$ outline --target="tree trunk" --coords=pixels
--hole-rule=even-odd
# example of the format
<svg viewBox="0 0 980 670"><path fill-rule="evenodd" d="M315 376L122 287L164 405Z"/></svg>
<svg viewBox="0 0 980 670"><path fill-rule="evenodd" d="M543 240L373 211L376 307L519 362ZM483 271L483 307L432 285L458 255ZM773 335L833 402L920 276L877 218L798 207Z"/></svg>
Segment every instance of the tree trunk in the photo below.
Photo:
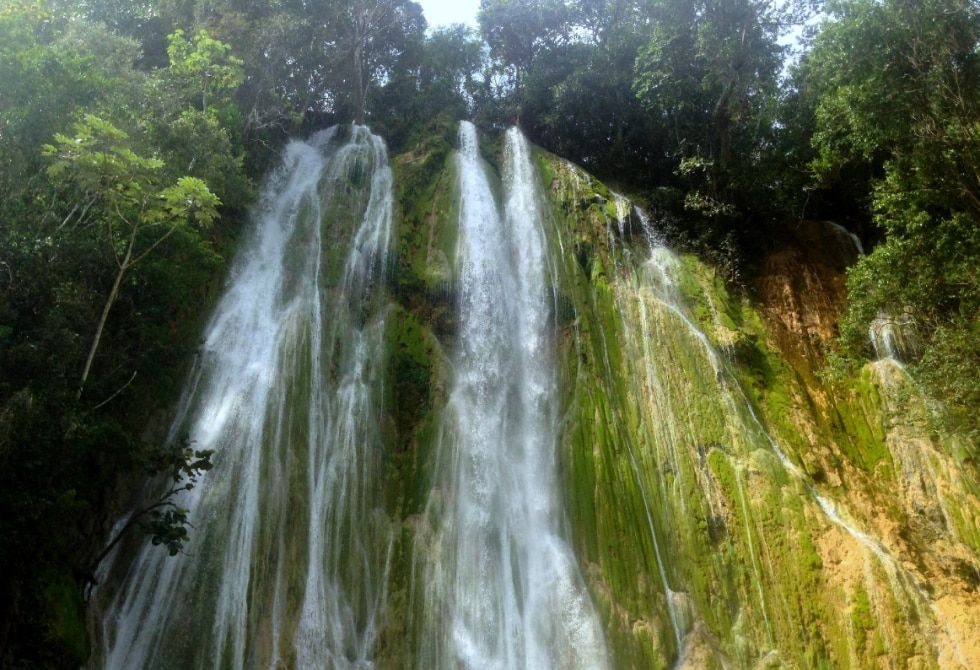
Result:
<svg viewBox="0 0 980 670"><path fill-rule="evenodd" d="M122 280L130 265L137 230L134 226L125 257L120 264L111 290L102 312L93 341L90 348L76 395L76 400L80 398L91 369L94 357L98 349L107 319L113 305L118 296Z"/></svg>

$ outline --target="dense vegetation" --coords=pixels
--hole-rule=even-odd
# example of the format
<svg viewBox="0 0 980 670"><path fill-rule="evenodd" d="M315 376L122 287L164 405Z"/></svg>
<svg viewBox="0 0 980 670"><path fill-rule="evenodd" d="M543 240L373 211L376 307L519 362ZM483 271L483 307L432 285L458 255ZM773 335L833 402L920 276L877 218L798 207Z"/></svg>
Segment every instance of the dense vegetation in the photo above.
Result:
<svg viewBox="0 0 980 670"><path fill-rule="evenodd" d="M917 345L913 364L919 377L946 407L952 429L980 432L980 275L980 9L973 0L835 0L785 3L762 0L483 0L478 33L459 26L427 33L420 6L409 0L304 1L196 0L0 0L0 350L0 566L0 666L72 667L86 657L82 599L115 520L148 476L179 477L204 464L186 444L160 445L161 425L194 351L206 305L214 296L261 173L286 137L338 122L366 121L399 151L455 118L471 116L490 129L518 122L538 144L577 162L647 202L674 244L699 252L724 270L734 284L747 286L759 260L803 217L834 219L860 235L869 251L850 272L850 305L834 357L843 367L868 356L868 327L877 316L901 321ZM175 510L139 524L175 551L185 530ZM794 59L780 40L811 19Z"/></svg>

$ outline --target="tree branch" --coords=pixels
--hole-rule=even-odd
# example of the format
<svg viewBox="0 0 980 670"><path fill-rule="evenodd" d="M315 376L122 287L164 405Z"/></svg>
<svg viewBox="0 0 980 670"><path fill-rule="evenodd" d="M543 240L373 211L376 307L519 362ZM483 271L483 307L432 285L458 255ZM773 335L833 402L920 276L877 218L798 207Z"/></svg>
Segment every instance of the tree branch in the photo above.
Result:
<svg viewBox="0 0 980 670"><path fill-rule="evenodd" d="M143 517L150 512L165 506L170 506L176 508L176 504L169 499L170 494L168 494L168 499L161 500L132 514L127 521L115 536L93 561L92 566L86 578L91 584L97 584L94 574L102 562L118 544L129 530Z"/></svg>
<svg viewBox="0 0 980 670"><path fill-rule="evenodd" d="M129 264L131 266L136 264L144 258L165 241L177 230L178 226L175 222L168 231L159 238L149 247L134 258Z"/></svg>
<svg viewBox="0 0 980 670"><path fill-rule="evenodd" d="M92 407L92 411L98 410L120 394L124 390L131 384L137 375L137 371L134 371L132 375L128 381L121 387L111 395L107 398L98 404Z"/></svg>

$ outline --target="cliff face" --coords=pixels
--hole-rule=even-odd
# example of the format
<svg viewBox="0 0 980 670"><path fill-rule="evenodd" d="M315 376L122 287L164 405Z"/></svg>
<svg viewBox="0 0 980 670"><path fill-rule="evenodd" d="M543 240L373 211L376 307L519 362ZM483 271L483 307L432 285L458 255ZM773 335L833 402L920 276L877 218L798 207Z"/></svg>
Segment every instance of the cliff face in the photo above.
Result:
<svg viewBox="0 0 980 670"><path fill-rule="evenodd" d="M807 223L799 235L797 245L768 258L758 285L758 307L767 325L770 344L790 366L799 387L792 422L806 432L808 425L830 425L826 439L801 445L799 452L805 468L814 473L832 473L827 491L849 509L892 556L916 586L932 617L940 667L973 667L979 660L980 575L976 558L980 554L977 473L968 453L973 446L936 428L935 413L941 409L932 405L898 361L887 359L870 362L853 378L826 384L816 373L824 365L823 354L844 301L843 273L854 253L827 251L847 246L840 229L830 224ZM848 575L846 543L827 553L828 562L840 577L854 583L862 576ZM871 428L871 435L853 429L855 419ZM884 662L891 656L886 652L864 660ZM870 459L870 444L882 454L876 463ZM875 624L885 633L889 625L879 619ZM806 402L811 411L800 411Z"/></svg>
<svg viewBox="0 0 980 670"><path fill-rule="evenodd" d="M750 298L731 293L713 271L693 257L676 255L657 241L655 221L575 166L543 152L536 152L554 278L552 312L560 368L561 410L559 453L570 536L602 621L616 667L769 667L980 667L980 503L976 474L966 462L967 446L935 429L931 407L899 364L890 360L870 362L850 379L829 381L819 374L844 296L843 270L856 253L848 238L826 223L801 224L798 244L770 256ZM425 522L441 413L446 404L456 309L453 263L459 210L450 129L395 159L398 260L392 276L393 312L387 322L387 375L390 413L383 428L386 444L398 445L387 463L387 508L401 524L393 550L388 610L382 628L378 666L409 667L423 641L411 622L419 621L419 560L433 531ZM493 143L486 143L484 157L498 165Z"/></svg>
<svg viewBox="0 0 980 670"><path fill-rule="evenodd" d="M190 553L173 559L133 538L112 566L92 608L95 665L165 667L206 663L456 668L470 658L472 667L600 667L633 668L975 668L980 666L980 494L972 444L939 430L934 408L899 362L885 357L844 378L826 375L824 357L845 300L844 271L860 251L845 231L823 222L800 223L794 241L762 261L757 283L742 293L731 292L710 266L663 246L654 219L578 167L509 137L482 139L468 126L465 161L457 160L455 127L446 127L388 163L381 140L358 128L348 138L334 131L291 146L270 186L258 233L212 322L205 364L185 399L189 433L216 447L216 465L187 501L196 524ZM468 257L459 250L477 240L495 253ZM533 265L535 281L510 282ZM482 485L483 499L458 509ZM535 524L499 524L533 516Z"/></svg>

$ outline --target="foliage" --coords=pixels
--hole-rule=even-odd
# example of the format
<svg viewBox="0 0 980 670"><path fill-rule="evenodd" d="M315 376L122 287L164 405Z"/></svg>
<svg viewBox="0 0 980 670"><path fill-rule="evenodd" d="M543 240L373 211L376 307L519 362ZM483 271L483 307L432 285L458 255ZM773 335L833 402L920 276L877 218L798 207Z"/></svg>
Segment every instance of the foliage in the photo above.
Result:
<svg viewBox="0 0 980 670"><path fill-rule="evenodd" d="M168 37L169 45L167 50L171 75L180 88L190 93L201 93L201 112L208 112L209 94L215 96L226 95L239 87L243 80L241 59L232 55L230 46L211 37L206 30L201 29L194 37L193 42L186 39L182 30L177 30Z"/></svg>
<svg viewBox="0 0 980 670"><path fill-rule="evenodd" d="M470 117L491 95L480 74L484 65L483 45L474 32L464 26L458 25L434 31L424 42L405 56L398 69L385 86L375 88L369 97L372 125L383 129L388 142L395 151L409 143L409 138L418 143L422 138L412 136L428 128L428 121L441 116L453 120Z"/></svg>
<svg viewBox="0 0 980 670"><path fill-rule="evenodd" d="M45 145L43 154L57 158L47 172L53 183L67 182L69 191L74 191L75 205L60 225L59 230L70 224L84 226L101 238L103 228L117 268L115 279L99 320L78 388L80 397L97 352L109 313L118 296L122 282L130 270L178 231L185 232L184 239L195 240L192 231L209 226L216 216L216 209L220 202L199 178L185 176L165 188L155 177L164 164L160 159L144 159L126 145L127 135L110 123L88 114L84 121L76 124L74 137L55 134L56 145Z"/></svg>
<svg viewBox="0 0 980 670"><path fill-rule="evenodd" d="M765 250L785 213L777 208L780 167L776 118L779 98L778 78L785 50L777 41L794 19L790 5L753 0L718 1L666 0L656 3L646 43L638 50L632 88L646 110L663 124L665 144L672 156L671 178L682 196L678 215L691 222L687 236L695 238L695 247L707 248L728 270L728 278L735 279L739 269L725 249L732 250L742 266Z"/></svg>
<svg viewBox="0 0 980 670"><path fill-rule="evenodd" d="M537 59L569 44L573 37L575 6L562 0L483 0L479 18L483 34L491 49L491 54L512 69L518 87L531 70Z"/></svg>
<svg viewBox="0 0 980 670"><path fill-rule="evenodd" d="M150 456L147 465L147 474L152 476L162 472L167 475L171 483L152 503L132 512L126 522L93 561L86 578L95 584L95 574L100 564L129 532L136 526L141 526L153 546L163 545L172 557L179 553L189 538L189 510L178 506L175 500L181 494L192 490L202 475L213 467L211 450L193 450L185 438L178 447L162 449Z"/></svg>
<svg viewBox="0 0 980 670"><path fill-rule="evenodd" d="M668 120L680 155L698 157L709 170L723 169L735 159L739 133L749 133L768 124L759 123L774 97L777 72L781 64L780 50L776 42L780 23L767 4L751 0L720 2L695 2L681 0L659 3L648 41L638 52L634 90L645 106L657 115Z"/></svg>
<svg viewBox="0 0 980 670"><path fill-rule="evenodd" d="M144 460L154 438L146 429L151 417L172 404L210 291L222 263L212 244L215 233L231 231L251 191L242 169L239 117L232 98L234 82L219 76L193 48L186 57L197 65L146 67L135 41L70 13L26 1L0 6L0 195L6 203L0 218L0 460L6 483L0 490L0 564L0 666L76 667L85 660L75 631L83 630L81 588L112 524L145 479ZM171 550L182 526L178 513L154 519L156 533ZM196 43L221 66L230 62L228 48L198 34ZM76 584L76 599L52 599L67 584ZM203 90L208 90L206 108L201 109Z"/></svg>
<svg viewBox="0 0 980 670"><path fill-rule="evenodd" d="M852 356L866 353L868 324L879 315L902 316L922 345L922 359L915 372L953 412L955 422L966 430L980 431L975 412L980 396L975 382L980 374L978 352L980 325L980 279L976 261L980 254L980 73L980 9L969 1L909 3L849 0L829 4L834 17L824 25L803 68L818 91L815 118L813 170L823 188L833 188L842 175L863 174L873 221L885 239L849 273L850 307L842 325L843 345Z"/></svg>
<svg viewBox="0 0 980 670"><path fill-rule="evenodd" d="M112 34L103 27L65 21L34 2L12 2L0 6L0 113L0 197L6 203L26 197L28 189L35 187L42 173L39 147L50 138L53 132L67 127L76 109L102 104L112 106L127 95L138 76L130 70L139 46L131 40Z"/></svg>
<svg viewBox="0 0 980 670"><path fill-rule="evenodd" d="M190 18L207 28L209 33L235 47L234 57L242 60L244 79L234 94L245 116L245 141L261 169L273 149L291 134L314 124L320 126L342 121L364 122L375 112L387 112L387 107L369 106L374 93L397 80L422 43L425 25L420 6L408 0L346 0L342 2L308 2L246 3L224 0L206 3L165 3L159 9L176 26Z"/></svg>

